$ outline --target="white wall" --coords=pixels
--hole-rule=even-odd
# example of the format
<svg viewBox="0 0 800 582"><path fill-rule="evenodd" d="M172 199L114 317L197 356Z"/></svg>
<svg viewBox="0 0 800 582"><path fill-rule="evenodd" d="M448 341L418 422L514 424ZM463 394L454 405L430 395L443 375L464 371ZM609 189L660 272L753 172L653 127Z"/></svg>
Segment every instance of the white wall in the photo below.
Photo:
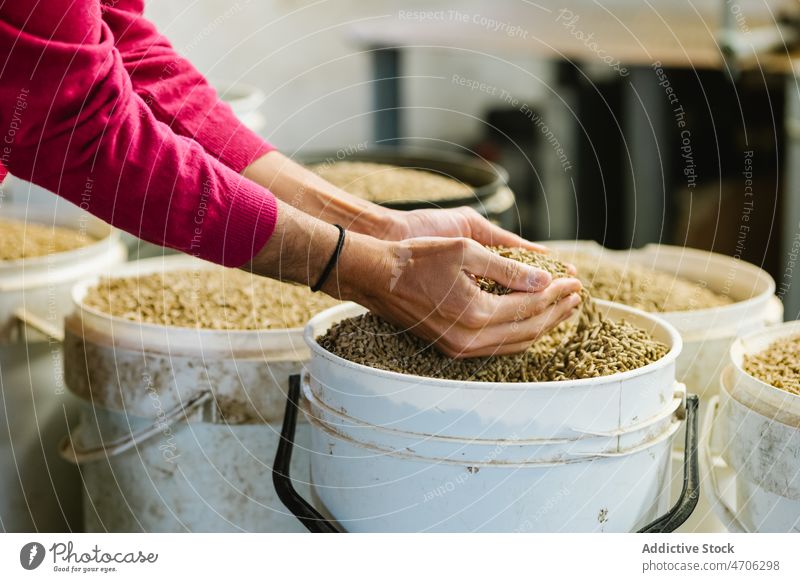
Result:
<svg viewBox="0 0 800 582"><path fill-rule="evenodd" d="M150 0L147 11L177 47L210 77L239 80L258 86L269 94L263 110L268 120L268 136L282 149L344 147L371 138L369 112L371 105L368 56L346 37L351 23L398 16L399 11L449 9L490 15L515 10L536 10L522 0ZM467 142L480 132L480 123L469 116L481 115L486 107L499 99L483 94L460 90L449 81L453 73L497 85L513 93L520 101L533 102L548 96L549 67L519 58L508 64L490 57L470 56L456 50L409 50L403 73L413 76L406 84L404 105L420 108L408 115L405 130L408 134ZM713 29L721 13L724 0L651 0L650 7L662 14L701 15ZM756 20L770 19L770 13L794 0L727 0ZM556 9L565 5L578 12L602 10L594 0L537 0L536 4ZM635 0L602 0L601 5L624 18ZM440 107L455 109L463 115L431 110ZM424 79L420 76L446 76L444 80ZM521 65L531 76L516 70L513 65Z"/></svg>
<svg viewBox="0 0 800 582"><path fill-rule="evenodd" d="M267 121L266 135L277 145L288 152L301 147L312 149L336 148L359 143L371 138L371 120L367 114L371 110L370 67L368 55L347 38L347 29L353 22L388 15L396 17L399 10L431 8L432 2L376 0L153 0L148 4L147 13L180 51L210 78L238 80L260 87L269 95L263 108ZM406 134L465 142L479 135L482 124L476 119L495 98L454 86L450 80L454 73L496 84L515 93L520 99L532 102L544 93L542 85L509 65L488 57L470 56L455 51L415 49L407 53L403 73L412 76L405 85L404 105L418 107L407 116ZM548 67L522 58L515 61L536 75L547 77ZM454 7L467 11L482 3L458 2L437 2L433 7ZM429 108L454 108L460 114L446 114ZM422 79L425 75L443 76L447 79Z"/></svg>

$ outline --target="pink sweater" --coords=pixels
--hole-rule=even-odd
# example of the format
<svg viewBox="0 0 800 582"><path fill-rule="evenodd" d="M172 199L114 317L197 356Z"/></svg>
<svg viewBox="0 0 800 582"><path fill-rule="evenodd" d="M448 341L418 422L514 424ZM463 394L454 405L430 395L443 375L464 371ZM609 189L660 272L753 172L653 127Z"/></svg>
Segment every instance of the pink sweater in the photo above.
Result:
<svg viewBox="0 0 800 582"><path fill-rule="evenodd" d="M166 39L142 16L144 0L40 0L36 2L8 1L0 3L0 162L13 174L48 189L110 223L141 238L228 266L238 266L249 260L270 239L277 217L277 205L273 194L238 174L250 163L274 148L242 125L190 63L176 54Z"/></svg>

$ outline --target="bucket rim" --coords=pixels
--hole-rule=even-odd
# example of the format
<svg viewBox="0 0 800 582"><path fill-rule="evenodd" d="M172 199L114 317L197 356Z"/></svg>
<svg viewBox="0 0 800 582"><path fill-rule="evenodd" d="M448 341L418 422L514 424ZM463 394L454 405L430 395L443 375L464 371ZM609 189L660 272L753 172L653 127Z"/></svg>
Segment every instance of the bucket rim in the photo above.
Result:
<svg viewBox="0 0 800 582"><path fill-rule="evenodd" d="M423 384L427 387L486 390L505 389L503 390L560 389L579 388L627 381L675 363L683 347L681 335L671 323L653 314L618 303L602 300L595 300L598 305L647 319L667 332L672 344L669 351L660 359L638 368L624 372L591 378L537 382L488 382L472 380L459 380L435 378L397 372L375 368L347 360L330 352L320 345L315 336L315 328L327 319L338 316L340 311L350 317L367 312L366 308L351 302L346 302L323 311L311 318L304 328L303 337L313 356L320 357L341 367L348 368L360 373L374 374L381 378L408 383ZM329 329L331 323L324 328Z"/></svg>
<svg viewBox="0 0 800 582"><path fill-rule="evenodd" d="M608 260L620 262L616 257L623 254L634 257L644 256L648 253L659 252L660 248L672 253L677 252L691 256L700 257L719 262L729 263L729 267L751 274L754 278L764 281L766 288L759 293L727 305L715 306L689 310L654 312L645 313L653 313L668 319L673 318L677 319L689 317L722 316L733 310L746 310L763 302L769 297L774 296L777 286L774 278L767 271L755 264L715 252L706 250L659 243L649 243L637 248L617 250L607 248L595 241L578 239L574 240L567 239L563 240L545 241L540 242L546 246L548 242L557 249L560 245L577 244L574 252L587 252L599 256L604 253L609 255ZM688 278L678 273L671 273L665 269L661 271L665 273ZM586 246L582 251L578 246Z"/></svg>
<svg viewBox="0 0 800 582"><path fill-rule="evenodd" d="M782 339L800 335L800 321L789 321L737 337L733 342L728 350L729 366L734 371L756 385L759 389L764 390L769 394L786 398L793 403L800 406L800 395L774 386L749 374L743 367L744 356L756 353L754 348L748 349L747 343L763 339L770 343ZM725 378L726 371L723 370L721 379Z"/></svg>
<svg viewBox="0 0 800 582"><path fill-rule="evenodd" d="M771 423L776 423L788 429L795 431L800 430L800 425L793 425L783 421L779 415L770 416L759 410L755 409L743 402L732 393L731 384L736 380L732 379L734 368L730 363L722 372L720 376L720 387L722 396L734 403L736 407L745 412L755 414L761 417ZM790 394L783 391L780 392Z"/></svg>
<svg viewBox="0 0 800 582"><path fill-rule="evenodd" d="M113 248L119 240L119 232L114 228L103 221L87 213L86 217L87 227L87 232L94 240L88 244L73 249L26 258L0 261L0 279L17 276L16 270L23 269L33 269L38 267L47 266L54 261L58 261L58 266L66 262L79 262L86 259L88 255L93 255L99 253L107 248ZM54 220L51 212L41 208L9 205L11 212L6 215L7 209L2 212L0 218L30 222L46 227L56 226L76 230L74 222ZM98 232L89 232L93 229Z"/></svg>
<svg viewBox="0 0 800 582"><path fill-rule="evenodd" d="M772 396L787 398L789 402L800 407L800 395L770 384L752 375L744 369L744 356L756 353L755 348L748 349L747 343L763 339L768 341L768 345L781 339L800 335L800 321L789 321L763 329L736 338L728 349L728 365L722 372L719 380L726 380L726 373L732 376L734 372L741 377ZM767 346L763 346L759 351ZM731 372L726 372L730 368Z"/></svg>

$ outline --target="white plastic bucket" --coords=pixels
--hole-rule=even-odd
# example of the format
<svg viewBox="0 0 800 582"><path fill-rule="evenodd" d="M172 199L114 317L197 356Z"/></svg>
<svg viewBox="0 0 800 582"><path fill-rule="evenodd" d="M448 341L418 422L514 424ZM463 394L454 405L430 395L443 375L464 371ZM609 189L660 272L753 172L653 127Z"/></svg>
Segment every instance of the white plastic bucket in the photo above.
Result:
<svg viewBox="0 0 800 582"><path fill-rule="evenodd" d="M598 307L614 319L623 318L647 331L670 347L670 351L660 360L636 370L604 377L558 382L521 383L497 383L444 380L389 372L350 362L331 353L318 343L316 338L338 321L365 312L361 306L344 304L325 311L310 320L305 330L305 338L312 354L308 368L311 391L318 400L333 410L372 425L413 433L472 439L543 439L574 438L587 435L608 436L655 418L671 405L675 388L675 361L681 350L681 340L674 328L652 315L617 304L599 301Z"/></svg>
<svg viewBox="0 0 800 582"><path fill-rule="evenodd" d="M599 308L614 319L622 318L645 329L671 347L667 356L638 370L606 377L572 381L517 384L449 381L388 372L349 362L326 351L315 339L336 322L364 311L350 303L330 309L310 320L304 335L313 355L305 373L303 410L311 426L311 468L312 496L319 511L348 532L389 531L636 531L665 510L669 503L672 441L679 428L685 393L674 381L674 364L682 345L676 330L652 316L617 304L599 302Z"/></svg>
<svg viewBox="0 0 800 582"><path fill-rule="evenodd" d="M279 500L272 485L272 467L280 436L280 423L227 424L194 420L186 423L183 412L168 419L153 420L128 415L101 407L85 405L79 426L63 449L65 455L80 462L85 491L84 524L86 532L303 532L302 526ZM299 492L308 492L308 457L300 453L293 462L292 471L294 485ZM297 443L302 450L308 447L308 424L298 426Z"/></svg>
<svg viewBox="0 0 800 582"><path fill-rule="evenodd" d="M738 399L738 395L749 393L738 381L733 367L728 367L723 374L720 393L709 405L709 429L701 442L701 452L711 470L709 491L720 519L734 532L800 532L800 423L800 416L790 417L788 408L782 416L783 423L771 415L767 416L746 405ZM717 440L720 444L715 448L712 443Z"/></svg>
<svg viewBox="0 0 800 582"><path fill-rule="evenodd" d="M546 532L635 531L665 511L669 505L670 449L679 424L675 422L657 439L629 450L551 463L502 462L490 457L469 458L425 457L408 452L387 452L343 436L309 416L311 427L311 478L314 497L321 511L349 532L402 531L459 531Z"/></svg>
<svg viewBox="0 0 800 582"><path fill-rule="evenodd" d="M665 312L656 314L675 327L683 338L683 350L677 362L677 378L687 385L689 391L706 397L717 393L719 375L726 364L728 349L735 338L781 322L783 318L783 305L775 295L775 282L767 272L746 262L711 252L682 247L652 244L636 249L618 251L607 249L592 241L544 241L545 244L568 259L570 253L588 254L602 260L625 264L633 264L673 274L691 281L704 281L712 291L724 292L735 300L734 304L688 311Z"/></svg>
<svg viewBox="0 0 800 582"><path fill-rule="evenodd" d="M64 315L70 311L72 306L69 290L76 281L102 272L126 260L126 251L119 241L118 233L105 223L87 214L73 211L69 213L46 207L11 206L3 208L0 217L48 225L54 225L83 230L97 239L91 244L73 250L18 260L0 261L0 342L4 345L23 337L19 325L20 319L39 328L47 324L55 330L60 329Z"/></svg>
<svg viewBox="0 0 800 582"><path fill-rule="evenodd" d="M306 415L313 417L318 423L339 435L384 452L405 451L426 457L491 458L496 462L513 463L527 463L532 462L555 463L593 456L618 453L645 445L668 431L685 402L685 394L681 385L676 393L671 405L653 419L606 436L584 435L570 439L520 439L516 438L494 439L471 439L441 436L421 433L410 433L369 424L331 409L315 397L308 383L308 375L305 373L302 389L306 404Z"/></svg>
<svg viewBox="0 0 800 582"><path fill-rule="evenodd" d="M294 531L299 526L276 499L269 468L277 444L289 374L298 373L309 354L302 342L302 329L233 331L172 327L136 322L109 315L83 305L84 295L97 278L90 278L74 286L75 313L66 321L65 376L69 389L91 405L76 436L63 442L62 454L81 464L86 482L84 512L88 529L118 531ZM122 277L180 269L196 269L201 282L203 271L215 266L189 257L171 256L130 263L110 274ZM173 464L168 458L172 444L181 455ZM165 418L170 418L169 435L165 435Z"/></svg>
<svg viewBox="0 0 800 582"><path fill-rule="evenodd" d="M77 283L71 292L75 310L65 323L65 378L71 391L87 400L95 399L107 407L147 418L153 415L153 394L157 395L163 409L168 409L188 400L204 389L213 389L219 412L230 422L269 422L282 418L287 377L300 371L309 354L302 337L302 328L289 329L233 331L178 327L136 322L108 314L84 305L83 300L89 288L98 282L98 276ZM132 262L115 269L109 276L128 277L173 270L195 270L201 285L203 270L217 268L210 263L181 254Z"/></svg>
<svg viewBox="0 0 800 582"><path fill-rule="evenodd" d="M0 464L4 469L0 474L0 531L16 532L73 530L80 527L81 484L77 471L57 456L56 444L77 414L76 402L64 389L61 343L63 316L70 309L69 289L76 280L105 270L125 260L126 252L117 235L107 224L61 201L61 206L3 206L2 217L86 230L98 241L75 250L21 260L0 262L0 450Z"/></svg>
<svg viewBox="0 0 800 582"><path fill-rule="evenodd" d="M729 352L729 361L731 365L729 388L730 393L743 404L765 416L793 426L800 426L800 396L772 386L748 374L743 368L745 355L758 353L777 340L782 338L800 335L800 321L793 321L739 338L731 345Z"/></svg>

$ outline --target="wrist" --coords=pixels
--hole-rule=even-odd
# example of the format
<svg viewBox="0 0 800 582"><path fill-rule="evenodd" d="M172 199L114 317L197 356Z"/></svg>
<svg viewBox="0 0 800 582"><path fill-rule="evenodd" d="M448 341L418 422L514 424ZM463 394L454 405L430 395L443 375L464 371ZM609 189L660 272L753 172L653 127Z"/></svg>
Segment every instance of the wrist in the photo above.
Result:
<svg viewBox="0 0 800 582"><path fill-rule="evenodd" d="M392 243L384 241L351 230L347 233L342 251L333 276L328 279L322 290L330 295L346 300L353 301L369 308L373 305L375 301L388 287L388 278L391 271L392 258L395 254L392 249Z"/></svg>
<svg viewBox="0 0 800 582"><path fill-rule="evenodd" d="M405 237L395 235L398 231L402 229L403 220L402 218L403 212L397 210L386 208L380 205L370 203L370 205L353 218L351 229L359 233L382 240L395 240Z"/></svg>

